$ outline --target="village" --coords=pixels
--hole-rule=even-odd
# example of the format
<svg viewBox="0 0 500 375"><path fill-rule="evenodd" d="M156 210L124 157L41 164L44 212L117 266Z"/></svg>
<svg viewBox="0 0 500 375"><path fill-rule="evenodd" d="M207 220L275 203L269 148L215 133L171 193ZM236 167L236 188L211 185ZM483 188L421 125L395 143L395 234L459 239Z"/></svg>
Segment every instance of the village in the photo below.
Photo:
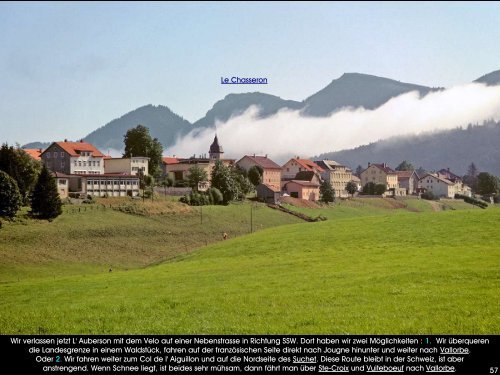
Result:
<svg viewBox="0 0 500 375"><path fill-rule="evenodd" d="M312 160L294 157L281 166L266 155L244 155L238 160L225 158L223 148L216 134L213 141L209 147L208 154L194 155L190 157L178 157L174 156L162 157L162 177L169 179L175 188L168 189L173 195L192 190L185 185L193 166L197 167L206 173L207 179L199 182L197 190L203 192L211 187L211 174L217 161L230 168L238 168L247 172L252 168L257 168L261 176L260 183L255 186L257 199L268 203L279 204L282 197L290 197L314 202L321 199L320 186L325 183L332 187L334 198L344 199L356 194L373 195L388 197L420 196L426 192L437 198L453 198L457 196L472 197L471 188L465 184L461 177L446 168L433 173L426 172L419 176L415 170L394 170L384 162L378 163L367 162L367 166L356 174L349 166L343 165L333 160ZM141 187L141 178L149 174L149 158L145 156L136 156L116 158L104 154L93 145L82 140L75 142L65 140L51 143L46 149L23 149L34 159L43 162L51 172L56 181L59 194L62 199L70 197L140 197ZM383 187L380 191L373 192L368 189L369 185Z"/></svg>

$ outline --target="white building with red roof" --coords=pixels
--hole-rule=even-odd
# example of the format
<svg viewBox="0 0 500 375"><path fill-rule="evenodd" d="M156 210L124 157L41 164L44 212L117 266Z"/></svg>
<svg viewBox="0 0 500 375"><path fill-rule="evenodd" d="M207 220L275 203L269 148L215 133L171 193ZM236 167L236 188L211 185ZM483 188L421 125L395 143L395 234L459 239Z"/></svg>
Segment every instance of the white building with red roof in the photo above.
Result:
<svg viewBox="0 0 500 375"><path fill-rule="evenodd" d="M40 155L43 162L52 172L58 172L66 174L104 174L104 154L91 144L83 141L73 142L63 141L65 142L54 142L46 149Z"/></svg>

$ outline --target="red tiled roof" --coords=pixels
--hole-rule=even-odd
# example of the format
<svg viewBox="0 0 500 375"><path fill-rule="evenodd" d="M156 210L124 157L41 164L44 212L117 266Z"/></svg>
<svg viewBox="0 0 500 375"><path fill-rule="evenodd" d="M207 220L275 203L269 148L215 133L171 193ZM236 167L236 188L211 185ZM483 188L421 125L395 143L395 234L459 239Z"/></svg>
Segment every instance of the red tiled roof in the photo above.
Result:
<svg viewBox="0 0 500 375"><path fill-rule="evenodd" d="M264 169L277 169L281 170L281 167L273 161L265 156L255 156L245 155L244 157L250 158L254 163L260 166Z"/></svg>
<svg viewBox="0 0 500 375"><path fill-rule="evenodd" d="M41 160L41 156L42 150L40 149L23 149L26 153L34 159L37 160Z"/></svg>
<svg viewBox="0 0 500 375"><path fill-rule="evenodd" d="M94 146L92 144L85 142L69 142L53 142L60 147L67 153L71 156L75 157L79 156L81 151L91 152L92 157L104 157L105 155ZM42 154L49 149L52 145L45 150Z"/></svg>
<svg viewBox="0 0 500 375"><path fill-rule="evenodd" d="M177 164L179 163L179 159L174 157L162 157L162 160L164 164Z"/></svg>
<svg viewBox="0 0 500 375"><path fill-rule="evenodd" d="M308 171L314 171L315 169L320 172L322 172L325 170L312 161L307 159L303 159L295 158L291 160L294 160Z"/></svg>

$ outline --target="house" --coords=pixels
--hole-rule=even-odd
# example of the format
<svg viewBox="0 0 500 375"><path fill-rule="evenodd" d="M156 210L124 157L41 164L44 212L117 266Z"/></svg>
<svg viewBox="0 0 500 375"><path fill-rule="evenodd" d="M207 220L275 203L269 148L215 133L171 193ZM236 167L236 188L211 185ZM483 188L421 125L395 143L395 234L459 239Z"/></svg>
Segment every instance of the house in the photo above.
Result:
<svg viewBox="0 0 500 375"><path fill-rule="evenodd" d="M412 170L413 171L395 171L397 175L398 183L399 188L405 189L407 195L416 194L417 192L419 178L416 172Z"/></svg>
<svg viewBox="0 0 500 375"><path fill-rule="evenodd" d="M306 200L315 201L319 200L320 193L318 184L313 182L298 180L292 180L287 182L286 182L283 188L284 193L288 194L292 197Z"/></svg>
<svg viewBox="0 0 500 375"><path fill-rule="evenodd" d="M71 176L58 172L51 172L51 175L55 178L57 189L58 192L61 199L67 198L69 195L69 180Z"/></svg>
<svg viewBox="0 0 500 375"><path fill-rule="evenodd" d="M64 142L54 142L40 154L43 163L53 172L58 172L70 175L75 174L104 174L104 159L105 155L101 153L98 149L91 144L83 141L77 142L69 142L65 140Z"/></svg>
<svg viewBox="0 0 500 375"><path fill-rule="evenodd" d="M455 174L450 171L450 168L445 168L447 169L442 169L437 172L439 175L456 184L457 184L457 193L471 197L472 195L472 191L470 187L464 183L462 177L459 176Z"/></svg>
<svg viewBox="0 0 500 375"><path fill-rule="evenodd" d="M25 152L36 161L41 161L41 157L42 149L21 149Z"/></svg>
<svg viewBox="0 0 500 375"><path fill-rule="evenodd" d="M148 175L149 169L148 171L149 158L145 157L137 156L138 157L120 158L104 158L104 174L115 173L123 173L136 176L140 172L144 175Z"/></svg>
<svg viewBox="0 0 500 375"><path fill-rule="evenodd" d="M180 158L175 162L170 164L166 164L165 167L166 174L173 179L174 183L187 180L189 173L189 169L193 167L193 166L197 166L203 170L207 173L208 178L210 178L211 172L215 164L208 158L193 156L189 158Z"/></svg>
<svg viewBox="0 0 500 375"><path fill-rule="evenodd" d="M236 162L236 165L243 169L247 171L253 166L257 166L261 167L263 172L262 179L262 183L272 186L276 189L280 189L281 181L281 176L282 168L277 164L266 156L246 155Z"/></svg>
<svg viewBox="0 0 500 375"><path fill-rule="evenodd" d="M162 157L162 174L165 178L165 176L169 176L169 172L170 172L168 166L170 166L174 164L178 164L179 163L179 159L174 156L175 157ZM174 178L173 177L171 174L170 177Z"/></svg>
<svg viewBox="0 0 500 375"><path fill-rule="evenodd" d="M376 184L381 184L385 185L387 190L384 195L395 195L395 190L399 188L398 183L398 178L396 172L389 167L388 167L386 163L377 164L375 163L368 163L368 167L362 171L360 177L363 188L367 183L372 182ZM397 195L401 195L403 189L401 189Z"/></svg>
<svg viewBox="0 0 500 375"><path fill-rule="evenodd" d="M324 181L329 181L335 191L335 197L348 197L349 195L346 189L347 183L353 179L353 175L351 170L346 166L332 160L320 160L314 162L324 170L321 174Z"/></svg>
<svg viewBox="0 0 500 375"><path fill-rule="evenodd" d="M279 204L280 202L280 190L270 185L264 184L263 185L262 183L256 186L257 197L267 203L274 204Z"/></svg>
<svg viewBox="0 0 500 375"><path fill-rule="evenodd" d="M323 169L314 162L310 160L306 159L300 159L297 155L297 157L291 159L282 166L282 181L288 181L294 179L298 172L310 172L315 173L320 180Z"/></svg>
<svg viewBox="0 0 500 375"><path fill-rule="evenodd" d="M436 197L454 198L454 195L459 191L460 187L460 183L455 183L447 179L442 175L438 173L428 173L419 179L419 187L433 193Z"/></svg>

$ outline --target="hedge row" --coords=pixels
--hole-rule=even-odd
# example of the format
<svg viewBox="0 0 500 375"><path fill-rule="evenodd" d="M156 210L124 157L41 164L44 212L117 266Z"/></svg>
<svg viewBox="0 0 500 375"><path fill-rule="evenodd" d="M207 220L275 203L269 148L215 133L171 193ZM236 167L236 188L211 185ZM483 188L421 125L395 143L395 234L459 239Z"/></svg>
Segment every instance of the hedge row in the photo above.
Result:
<svg viewBox="0 0 500 375"><path fill-rule="evenodd" d="M487 203L481 200L464 195L460 194L455 194L455 199L463 199L465 202L479 207L484 209L489 206L488 205Z"/></svg>

